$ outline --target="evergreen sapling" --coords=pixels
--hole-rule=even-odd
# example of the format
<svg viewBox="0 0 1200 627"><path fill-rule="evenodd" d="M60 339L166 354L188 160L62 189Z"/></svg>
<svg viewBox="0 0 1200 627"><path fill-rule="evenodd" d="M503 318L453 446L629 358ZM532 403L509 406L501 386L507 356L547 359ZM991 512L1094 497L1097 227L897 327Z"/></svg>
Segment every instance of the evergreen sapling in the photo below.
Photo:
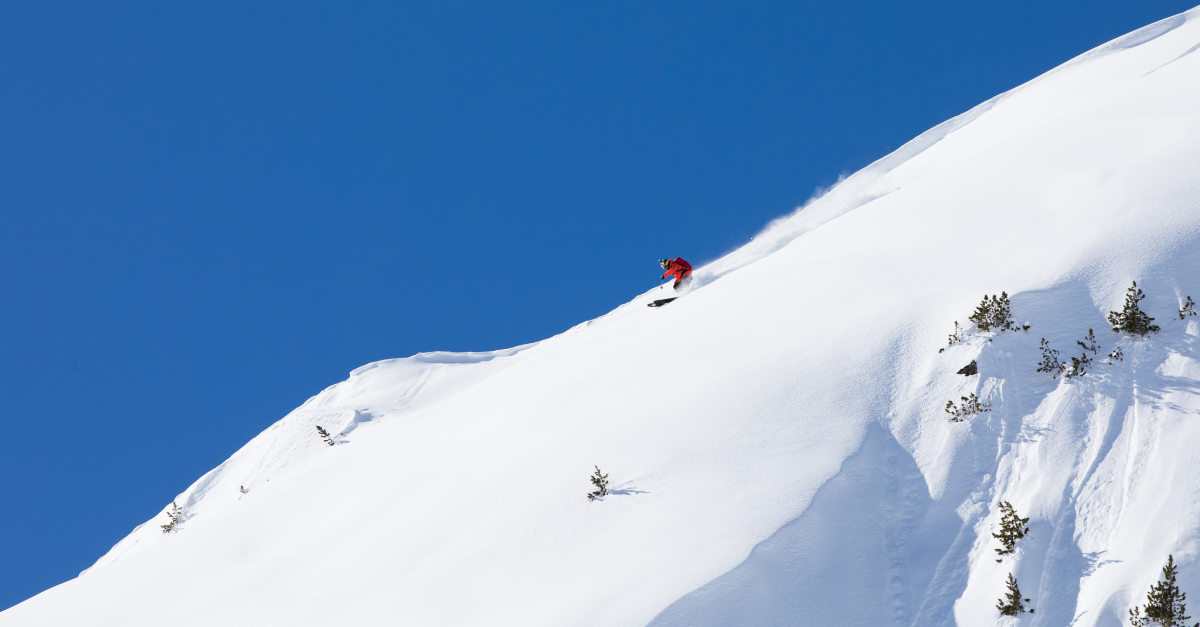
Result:
<svg viewBox="0 0 1200 627"><path fill-rule="evenodd" d="M975 324L982 331L989 331L993 329L999 331L1016 330L1011 314L1011 306L1007 293L1003 292L999 297L994 295L989 298L986 294L982 302L968 319Z"/></svg>
<svg viewBox="0 0 1200 627"><path fill-rule="evenodd" d="M954 332L948 336L948 345L952 346L957 343L963 340L965 336L965 331L956 320L954 323Z"/></svg>
<svg viewBox="0 0 1200 627"><path fill-rule="evenodd" d="M164 534L175 532L183 510L178 506L176 502L172 502L172 508L167 513L169 521L168 523L160 526Z"/></svg>
<svg viewBox="0 0 1200 627"><path fill-rule="evenodd" d="M1186 615L1185 599L1187 595L1180 590L1176 583L1177 568L1173 562L1173 556L1169 555L1167 564L1162 570L1162 581L1153 585L1147 595L1147 602L1142 610L1135 606L1129 612L1131 624L1135 627L1150 627L1155 624L1161 627L1188 627L1186 623L1190 617ZM1195 627L1200 627L1198 622Z"/></svg>
<svg viewBox="0 0 1200 627"><path fill-rule="evenodd" d="M991 403L990 399L981 403L975 393L970 393L968 397L960 397L962 404L961 406L956 405L953 401L948 401L944 409L950 416L950 420L954 422L961 422L966 418L986 412L991 410Z"/></svg>
<svg viewBox="0 0 1200 627"><path fill-rule="evenodd" d="M1005 501L1000 503L1001 521L999 533L992 534L994 538L999 540L1003 548L995 549L996 553L1002 556L1014 553L1017 540L1023 539L1028 532L1028 518L1020 518L1011 503ZM1001 562L1002 558L995 561Z"/></svg>
<svg viewBox="0 0 1200 627"><path fill-rule="evenodd" d="M1065 373L1063 378L1069 379L1087 374L1087 370L1092 364L1092 359L1084 353L1079 357L1071 357L1071 365L1064 367Z"/></svg>
<svg viewBox="0 0 1200 627"><path fill-rule="evenodd" d="M1022 602L1021 594L1016 580L1010 572L1007 581L1007 592L1004 598L999 599L996 607L1002 616L1016 616L1026 611ZM1032 614L1034 610L1031 607L1028 611ZM1024 599L1025 602L1029 602L1029 599Z"/></svg>
<svg viewBox="0 0 1200 627"><path fill-rule="evenodd" d="M590 477L590 480L597 489L587 494L588 501L592 501L598 498L608 495L608 475L601 474L600 469L596 466L594 475Z"/></svg>
<svg viewBox="0 0 1200 627"><path fill-rule="evenodd" d="M1054 379L1059 375L1063 373L1065 366L1058 358L1059 352L1050 348L1048 341L1043 337L1041 341L1042 360L1039 364L1037 372L1043 372L1050 373Z"/></svg>
<svg viewBox="0 0 1200 627"><path fill-rule="evenodd" d="M1085 352L1079 357L1070 357L1071 362L1069 366L1063 363L1064 378L1069 379L1085 375L1092 364L1092 359L1085 353L1090 350L1094 355L1098 355L1099 346L1096 340L1093 329L1089 328L1089 332L1084 341L1077 341L1077 344L1083 348Z"/></svg>
<svg viewBox="0 0 1200 627"><path fill-rule="evenodd" d="M1084 341L1077 341L1077 344L1081 346L1085 351L1091 351L1094 355L1098 355L1099 345L1097 344L1093 329L1089 328L1089 332L1087 336L1085 336Z"/></svg>
<svg viewBox="0 0 1200 627"><path fill-rule="evenodd" d="M1195 303L1190 296L1186 296L1186 301L1179 311L1179 318L1182 320L1189 316L1195 316L1197 313L1194 308Z"/></svg>
<svg viewBox="0 0 1200 627"><path fill-rule="evenodd" d="M316 429L320 437L324 442L330 446L334 446L335 442L333 438L329 433L329 432L322 427L318 425Z"/></svg>
<svg viewBox="0 0 1200 627"><path fill-rule="evenodd" d="M1139 304L1145 297L1143 292L1134 281L1127 291L1125 304L1121 312L1109 311L1108 320L1112 324L1114 332L1122 332L1132 335L1144 336L1149 333L1156 333L1160 330L1159 326L1151 324L1154 319L1141 310Z"/></svg>

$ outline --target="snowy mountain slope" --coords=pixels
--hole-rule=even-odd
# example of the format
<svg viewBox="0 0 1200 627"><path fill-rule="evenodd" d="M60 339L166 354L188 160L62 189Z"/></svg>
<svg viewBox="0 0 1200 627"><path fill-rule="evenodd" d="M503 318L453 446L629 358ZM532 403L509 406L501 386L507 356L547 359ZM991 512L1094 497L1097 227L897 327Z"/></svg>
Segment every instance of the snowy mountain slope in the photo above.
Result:
<svg viewBox="0 0 1200 627"><path fill-rule="evenodd" d="M656 288L603 317L531 346L485 354L428 354L366 366L288 415L179 497L187 518L178 534L159 534L165 513L133 533L85 574L0 614L0 625L149 625L168 618L182 625L598 625L993 625L1005 577L1014 572L1036 612L1018 620L1033 625L1117 625L1148 588L1169 552L1180 562L1184 590L1200 590L1200 480L1192 453L1200 442L1200 325L1174 316L1185 295L1200 297L1200 26L1198 9L1112 42L923 135L766 230L745 247L697 271L699 288L662 310L645 308ZM1041 337L1068 357L1092 327L1105 353L1120 345L1126 356L1069 382L1036 372ZM964 322L981 295L1005 291L1028 332L977 333L941 352L954 321ZM1143 305L1163 328L1143 341L1111 333L1105 319L1135 278L1148 295ZM993 538L1001 499L1032 520L1017 554L996 563ZM962 423L949 422L942 406L970 392L992 400L993 410ZM598 463L618 490L601 502L586 502L587 476ZM315 436L316 423L347 434L330 448ZM954 374L974 358L979 376Z"/></svg>
<svg viewBox="0 0 1200 627"><path fill-rule="evenodd" d="M317 426L323 426L341 444L349 443L352 432L361 425L384 416L393 417L428 407L471 386L507 365L510 357L534 345L527 345L506 350L476 353L424 352L409 358L389 360L373 363L353 371L347 381L333 386L308 401L252 440L225 462L199 479L174 501L185 511L181 523L219 510L239 500L250 491L266 484L273 477L278 479L296 474L318 457L323 448L312 446ZM157 519L137 528L97 562L93 568L105 565L165 538ZM159 516L165 516L170 504ZM480 364L472 369L463 366Z"/></svg>

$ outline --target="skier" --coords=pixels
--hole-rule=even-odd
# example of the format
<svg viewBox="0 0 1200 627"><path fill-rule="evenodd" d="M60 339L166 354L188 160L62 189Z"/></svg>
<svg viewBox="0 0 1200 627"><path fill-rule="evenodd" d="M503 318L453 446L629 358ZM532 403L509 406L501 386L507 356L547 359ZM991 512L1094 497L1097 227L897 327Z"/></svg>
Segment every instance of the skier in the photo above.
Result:
<svg viewBox="0 0 1200 627"><path fill-rule="evenodd" d="M674 260L664 259L660 259L660 266L667 271L660 278L663 280L670 276L676 276L672 289L679 290L681 286L691 282L692 266L680 257L676 257Z"/></svg>

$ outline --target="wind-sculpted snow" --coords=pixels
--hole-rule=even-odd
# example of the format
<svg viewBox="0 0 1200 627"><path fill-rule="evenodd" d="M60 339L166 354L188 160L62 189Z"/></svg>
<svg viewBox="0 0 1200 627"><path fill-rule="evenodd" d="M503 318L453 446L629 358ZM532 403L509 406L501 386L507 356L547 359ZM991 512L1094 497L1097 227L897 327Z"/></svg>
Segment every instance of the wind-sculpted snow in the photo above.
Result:
<svg viewBox="0 0 1200 627"><path fill-rule="evenodd" d="M930 131L766 230L744 248L700 269L696 288L661 310L644 307L662 291L656 287L602 317L531 346L490 353L430 353L368 365L303 404L177 498L186 513L178 533L160 534L163 514L124 539L88 573L0 614L0 626L101 625L378 625L551 626L994 625L1002 622L995 608L1011 573L1036 612L1008 621L1040 627L1125 625L1127 609L1142 599L1170 553L1180 566L1180 586L1200 599L1200 324L1177 316L1185 297L1200 297L1200 54L1200 23L1191 12L1114 41ZM1003 291L1023 332L971 333L950 347L946 338L985 295ZM1088 374L1070 380L1036 371L1043 337L1066 360L1091 328L1100 344ZM1120 336L1106 322L1135 279L1161 332L1142 338ZM1002 500L1029 518L1030 534L997 563L995 532ZM973 393L991 410L953 423L943 407ZM591 503L585 498L595 466L610 476L611 495ZM323 445L314 426L327 427L338 445ZM955 374L974 360L978 375Z"/></svg>

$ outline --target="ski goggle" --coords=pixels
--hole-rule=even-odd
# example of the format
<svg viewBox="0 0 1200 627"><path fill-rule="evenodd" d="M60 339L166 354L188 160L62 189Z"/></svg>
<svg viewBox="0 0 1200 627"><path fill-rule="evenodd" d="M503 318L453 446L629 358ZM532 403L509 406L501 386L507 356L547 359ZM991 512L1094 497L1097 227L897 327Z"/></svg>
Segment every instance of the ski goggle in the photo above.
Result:
<svg viewBox="0 0 1200 627"><path fill-rule="evenodd" d="M670 260L668 259L660 259L660 264L662 268L666 269L668 268L670 264Z"/></svg>

